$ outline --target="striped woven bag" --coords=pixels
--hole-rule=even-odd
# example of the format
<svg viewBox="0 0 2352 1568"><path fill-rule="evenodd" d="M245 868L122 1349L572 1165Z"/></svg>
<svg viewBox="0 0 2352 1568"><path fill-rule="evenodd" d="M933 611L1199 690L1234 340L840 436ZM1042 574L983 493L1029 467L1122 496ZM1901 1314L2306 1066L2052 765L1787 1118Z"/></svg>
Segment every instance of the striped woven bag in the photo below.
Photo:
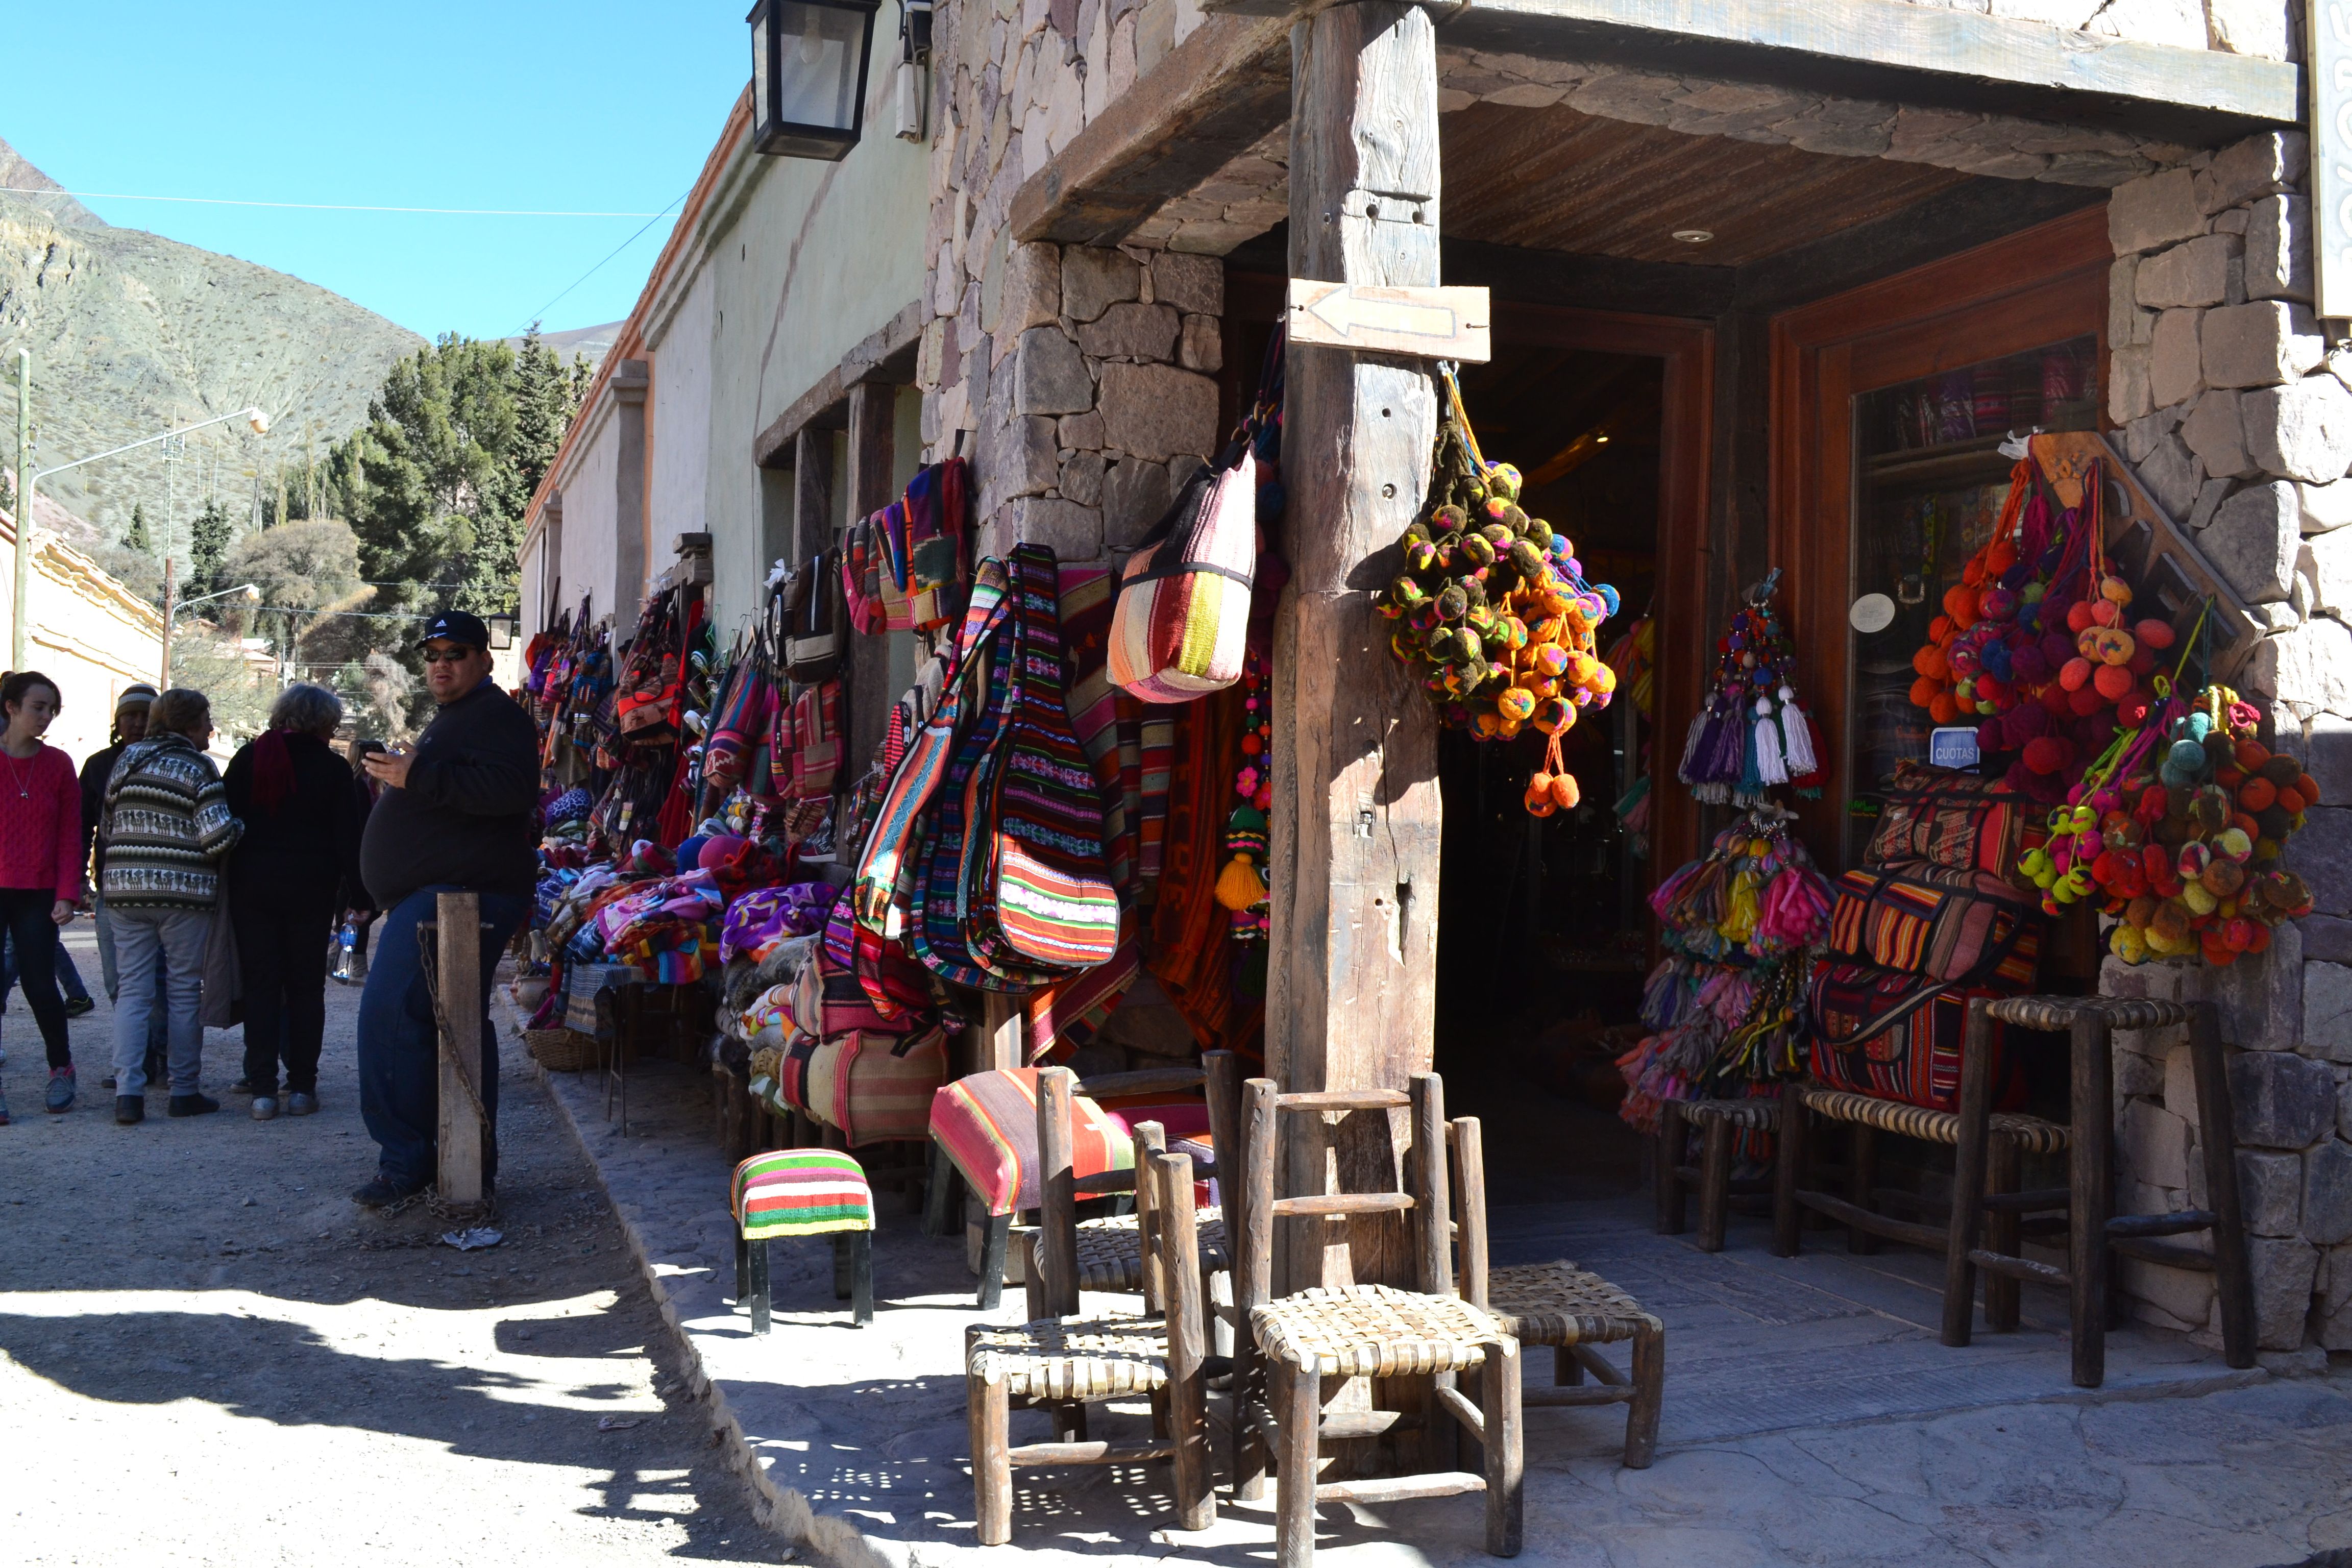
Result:
<svg viewBox="0 0 2352 1568"><path fill-rule="evenodd" d="M1113 683L1147 701L1188 701L1231 685L1242 676L1255 563L1256 489L1255 453L1245 445L1237 464L1220 472L1202 468L1122 569L1108 662Z"/></svg>

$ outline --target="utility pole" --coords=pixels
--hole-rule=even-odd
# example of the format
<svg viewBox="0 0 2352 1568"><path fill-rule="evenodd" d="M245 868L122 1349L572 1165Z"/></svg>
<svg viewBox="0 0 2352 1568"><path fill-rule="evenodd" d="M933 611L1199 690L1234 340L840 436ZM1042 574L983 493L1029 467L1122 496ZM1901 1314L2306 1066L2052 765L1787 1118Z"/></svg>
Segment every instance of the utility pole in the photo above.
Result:
<svg viewBox="0 0 2352 1568"><path fill-rule="evenodd" d="M160 689L170 689L173 623L175 608L175 574L172 552L176 467L184 455L184 437L175 436L166 439L162 446L166 472L166 506L161 535L163 556L164 595Z"/></svg>
<svg viewBox="0 0 2352 1568"><path fill-rule="evenodd" d="M28 665L28 627L33 501L36 471L32 460L30 392L33 362L29 349L20 347L17 361L18 396L16 456L16 541L14 562L11 669L23 669Z"/></svg>
<svg viewBox="0 0 2352 1568"><path fill-rule="evenodd" d="M161 664L158 690L168 690L171 686L172 634L175 603L173 564L167 550L164 560L163 576L164 587L163 623L161 645Z"/></svg>

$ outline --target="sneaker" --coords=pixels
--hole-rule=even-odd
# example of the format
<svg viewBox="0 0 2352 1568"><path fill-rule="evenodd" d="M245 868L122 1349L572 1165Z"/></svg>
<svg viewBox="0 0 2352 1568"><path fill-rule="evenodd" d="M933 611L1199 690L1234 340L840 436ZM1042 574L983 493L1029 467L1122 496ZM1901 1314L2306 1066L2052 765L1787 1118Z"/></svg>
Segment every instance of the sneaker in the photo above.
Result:
<svg viewBox="0 0 2352 1568"><path fill-rule="evenodd" d="M135 1125L143 1121L145 1111L143 1097L131 1095L117 1096L115 1102L115 1121L121 1125Z"/></svg>
<svg viewBox="0 0 2352 1568"><path fill-rule="evenodd" d="M109 1091L115 1090L118 1087L118 1076L110 1074L101 1080L101 1087Z"/></svg>
<svg viewBox="0 0 2352 1568"><path fill-rule="evenodd" d="M74 1068L69 1065L51 1069L44 1105L50 1113L63 1113L70 1109L75 1100L78 1088Z"/></svg>
<svg viewBox="0 0 2352 1568"><path fill-rule="evenodd" d="M188 1117L215 1112L220 1110L220 1102L200 1093L174 1094L170 1097L167 1114L174 1118Z"/></svg>
<svg viewBox="0 0 2352 1568"><path fill-rule="evenodd" d="M352 1201L364 1208L382 1210L404 1205L425 1191L425 1184L404 1186L379 1173L352 1194Z"/></svg>
<svg viewBox="0 0 2352 1568"><path fill-rule="evenodd" d="M315 1094L299 1091L290 1091L286 1098L284 1108L285 1114L291 1116L306 1116L315 1113L319 1108Z"/></svg>
<svg viewBox="0 0 2352 1568"><path fill-rule="evenodd" d="M252 1119L257 1121L264 1121L274 1119L278 1116L279 1109L278 1100L273 1096L256 1096L251 1102L250 1112Z"/></svg>
<svg viewBox="0 0 2352 1568"><path fill-rule="evenodd" d="M86 995L66 999L63 1009L68 1018L83 1016L96 1010L93 999Z"/></svg>

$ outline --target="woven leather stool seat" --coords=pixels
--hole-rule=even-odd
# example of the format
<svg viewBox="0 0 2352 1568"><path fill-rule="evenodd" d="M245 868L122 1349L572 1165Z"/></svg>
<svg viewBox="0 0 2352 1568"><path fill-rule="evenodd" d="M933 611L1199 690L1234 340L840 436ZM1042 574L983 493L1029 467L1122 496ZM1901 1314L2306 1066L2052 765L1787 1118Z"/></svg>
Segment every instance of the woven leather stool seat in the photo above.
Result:
<svg viewBox="0 0 2352 1568"><path fill-rule="evenodd" d="M1767 1131L1777 1128L1780 1118L1780 1106L1776 1098L1752 1098L1691 1100L1681 1102L1682 1115L1695 1121L1721 1121L1739 1129Z"/></svg>
<svg viewBox="0 0 2352 1568"><path fill-rule="evenodd" d="M2000 1022L2039 1030L2065 1030L2079 1023L2090 1023L2110 1029L2138 1030L2189 1023L2195 1010L2186 1004L2153 998L2095 996L2074 997L2031 995L2000 999L1989 1004L1988 1013Z"/></svg>
<svg viewBox="0 0 2352 1568"><path fill-rule="evenodd" d="M1131 1214L1084 1220L1076 1225L1078 1275L1081 1289L1102 1292L1137 1292L1142 1289L1142 1246L1138 1215ZM1203 1272L1228 1271L1231 1267L1222 1211L1210 1205L1198 1209L1198 1247Z"/></svg>
<svg viewBox="0 0 2352 1568"><path fill-rule="evenodd" d="M968 1364L972 1376L1003 1384L1011 1396L1042 1401L1094 1400L1155 1392L1168 1382L1168 1345L1164 1321L1122 1318L1084 1321L1047 1320L1013 1327L981 1329L974 1333Z"/></svg>
<svg viewBox="0 0 2352 1568"><path fill-rule="evenodd" d="M1658 1319L1645 1312L1629 1294L1598 1276L1561 1260L1549 1263L1496 1268L1489 1270L1487 1309L1503 1329L1526 1345L1558 1346L1620 1342L1632 1339L1645 1327L1663 1328Z"/></svg>
<svg viewBox="0 0 2352 1568"><path fill-rule="evenodd" d="M1958 1114L1842 1090L1806 1089L1803 1100L1808 1110L1833 1120L1858 1124L1906 1137L1955 1146L1959 1140L1959 1119ZM1995 1112L1989 1120L1991 1129L2012 1139L2021 1152L2042 1154L2058 1152L2067 1146L2070 1132L2065 1126L2028 1116Z"/></svg>
<svg viewBox="0 0 2352 1568"><path fill-rule="evenodd" d="M1482 1365L1488 1347L1509 1338L1494 1315L1456 1298L1422 1294L1375 1284L1338 1288L1316 1288L1256 1307L1249 1314L1255 1342L1265 1356L1286 1365L1313 1368L1323 1376L1414 1376L1464 1370Z"/></svg>

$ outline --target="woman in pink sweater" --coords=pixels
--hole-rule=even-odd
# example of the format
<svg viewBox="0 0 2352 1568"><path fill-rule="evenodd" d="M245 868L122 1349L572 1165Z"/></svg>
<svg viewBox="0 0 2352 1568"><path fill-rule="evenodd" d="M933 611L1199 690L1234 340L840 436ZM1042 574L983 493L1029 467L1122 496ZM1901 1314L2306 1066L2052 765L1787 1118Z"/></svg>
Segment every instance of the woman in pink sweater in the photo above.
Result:
<svg viewBox="0 0 2352 1568"><path fill-rule="evenodd" d="M40 740L62 704L57 684L37 672L22 670L0 679L0 710L7 721L0 737L0 921L5 921L19 958L23 988L46 1045L50 1074L45 1106L53 1113L70 1109L77 1092L64 1007L54 975L55 926L70 921L80 889L82 849L79 784L69 758ZM7 1120L5 1099L0 1099L0 1126Z"/></svg>

